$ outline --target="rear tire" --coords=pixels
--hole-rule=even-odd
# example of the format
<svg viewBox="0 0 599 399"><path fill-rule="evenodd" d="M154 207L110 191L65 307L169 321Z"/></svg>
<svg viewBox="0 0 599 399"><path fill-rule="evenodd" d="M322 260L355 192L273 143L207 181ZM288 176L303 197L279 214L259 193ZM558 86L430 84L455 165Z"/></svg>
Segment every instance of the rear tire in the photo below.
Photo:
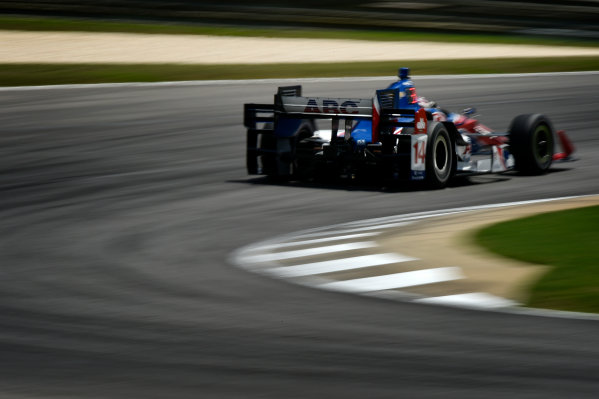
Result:
<svg viewBox="0 0 599 399"><path fill-rule="evenodd" d="M428 140L426 154L426 182L429 187L437 189L445 187L450 179L454 169L453 165L454 161L454 152L450 136L444 125L440 123L436 123L432 127Z"/></svg>
<svg viewBox="0 0 599 399"><path fill-rule="evenodd" d="M292 139L292 151L291 172L292 178L297 180L304 181L308 180L314 176L315 170L314 164L315 150L315 143L309 140L314 135L313 131L305 129Z"/></svg>
<svg viewBox="0 0 599 399"><path fill-rule="evenodd" d="M276 178L278 174L277 171L276 140L275 136L269 135L262 135L260 142L260 150L265 150L268 152L263 152L260 156L260 161L262 169L262 173L268 176L268 178Z"/></svg>
<svg viewBox="0 0 599 399"><path fill-rule="evenodd" d="M517 116L512 122L509 131L510 148L515 160L515 168L523 174L536 175L545 173L551 165L553 159L554 147L554 136L552 126L548 118L540 114L528 114Z"/></svg>

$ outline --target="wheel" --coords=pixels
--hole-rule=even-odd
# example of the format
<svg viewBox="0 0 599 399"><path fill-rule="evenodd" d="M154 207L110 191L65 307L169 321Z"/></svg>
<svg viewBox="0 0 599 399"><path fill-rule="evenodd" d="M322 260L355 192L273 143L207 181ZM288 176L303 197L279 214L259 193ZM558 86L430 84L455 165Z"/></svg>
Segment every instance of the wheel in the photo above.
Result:
<svg viewBox="0 0 599 399"><path fill-rule="evenodd" d="M273 178L277 176L277 169L276 146L276 140L274 136L270 135L262 135L260 142L260 150L266 150L260 156L262 172L270 178L273 177Z"/></svg>
<svg viewBox="0 0 599 399"><path fill-rule="evenodd" d="M442 188L446 186L452 174L454 159L454 153L449 134L445 127L440 123L434 123L431 128L431 132L428 139L426 154L426 182L429 187L434 188Z"/></svg>
<svg viewBox="0 0 599 399"><path fill-rule="evenodd" d="M314 162L315 148L317 147L317 143L311 139L315 133L313 131L305 127L299 134L291 139L291 145L292 149L290 166L291 170L291 174L293 178L302 181L308 180L314 176L315 170Z"/></svg>
<svg viewBox="0 0 599 399"><path fill-rule="evenodd" d="M551 165L553 159L554 147L554 136L552 126L550 122L545 116L538 114L518 115L513 121L509 130L510 148L515 160L515 168L522 173L533 175L545 173Z"/></svg>
<svg viewBox="0 0 599 399"><path fill-rule="evenodd" d="M295 146L295 156L291 166L292 166L292 174L297 180L304 181L310 180L315 176L316 170L316 164L315 155L319 146L319 143L309 138L305 138L297 142Z"/></svg>
<svg viewBox="0 0 599 399"><path fill-rule="evenodd" d="M263 135L260 148L268 150L261 155L261 160L263 171L272 182L282 183L297 179L306 179L311 171L308 166L306 160L312 159L306 155L314 148L314 144L307 139L313 136L313 131L308 127L304 127L299 133L291 137L278 138L274 136L269 136Z"/></svg>

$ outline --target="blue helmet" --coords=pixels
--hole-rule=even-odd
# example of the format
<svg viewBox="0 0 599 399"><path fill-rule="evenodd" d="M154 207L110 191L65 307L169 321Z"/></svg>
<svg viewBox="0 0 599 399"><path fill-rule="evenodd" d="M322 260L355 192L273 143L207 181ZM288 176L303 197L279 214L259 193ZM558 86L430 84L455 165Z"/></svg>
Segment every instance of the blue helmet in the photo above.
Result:
<svg viewBox="0 0 599 399"><path fill-rule="evenodd" d="M408 79L409 77L409 72L410 72L409 68L405 67L401 67L398 71L398 77L403 80L404 79Z"/></svg>
<svg viewBox="0 0 599 399"><path fill-rule="evenodd" d="M395 101L394 107L403 109L410 108L419 108L417 100L416 90L412 81L410 80L409 75L410 70L406 67L401 67L398 71L399 80L391 84L387 89L395 89L399 91L398 95Z"/></svg>

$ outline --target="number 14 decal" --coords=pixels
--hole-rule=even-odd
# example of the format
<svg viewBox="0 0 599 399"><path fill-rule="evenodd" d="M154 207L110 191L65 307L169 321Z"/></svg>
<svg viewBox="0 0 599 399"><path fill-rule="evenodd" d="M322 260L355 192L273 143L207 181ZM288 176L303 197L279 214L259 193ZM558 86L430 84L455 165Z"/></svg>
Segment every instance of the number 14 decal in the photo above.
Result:
<svg viewBox="0 0 599 399"><path fill-rule="evenodd" d="M426 142L424 141L416 141L413 146L414 151L413 162L416 164L422 163L423 164L425 163L426 153Z"/></svg>

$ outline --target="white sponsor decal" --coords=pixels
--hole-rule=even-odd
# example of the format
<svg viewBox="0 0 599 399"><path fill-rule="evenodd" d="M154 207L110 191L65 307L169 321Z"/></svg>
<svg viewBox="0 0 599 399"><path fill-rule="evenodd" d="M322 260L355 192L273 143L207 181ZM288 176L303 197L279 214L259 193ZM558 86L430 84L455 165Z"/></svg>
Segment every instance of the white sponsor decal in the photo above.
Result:
<svg viewBox="0 0 599 399"><path fill-rule="evenodd" d="M411 135L411 171L425 171L426 153L426 148L428 136L426 135Z"/></svg>
<svg viewBox="0 0 599 399"><path fill-rule="evenodd" d="M355 99L333 98L303 97L287 96L282 96L282 101L285 111L289 113L297 113L337 115L360 116L372 116L372 109L373 103L372 99Z"/></svg>

